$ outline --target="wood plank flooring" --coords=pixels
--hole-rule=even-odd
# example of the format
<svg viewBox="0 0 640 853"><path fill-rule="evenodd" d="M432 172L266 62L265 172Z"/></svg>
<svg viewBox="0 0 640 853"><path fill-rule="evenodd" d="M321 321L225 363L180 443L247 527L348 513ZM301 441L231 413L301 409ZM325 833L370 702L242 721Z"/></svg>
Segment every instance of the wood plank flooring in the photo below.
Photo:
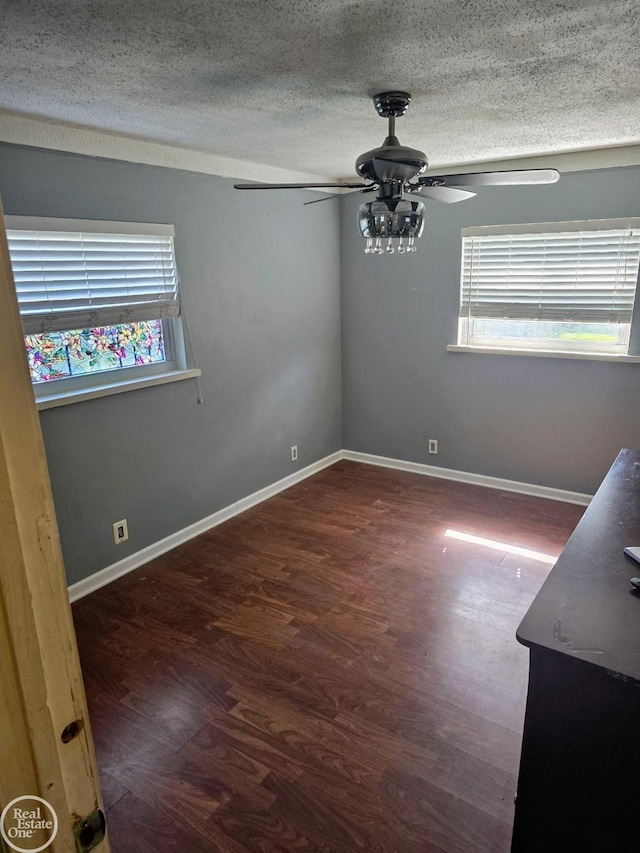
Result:
<svg viewBox="0 0 640 853"><path fill-rule="evenodd" d="M551 566L516 549L557 557L583 511L579 507L346 462L342 462L77 602L73 609L114 853L241 853L251 851L506 853L509 848L528 668L528 654L515 640L515 629Z"/></svg>

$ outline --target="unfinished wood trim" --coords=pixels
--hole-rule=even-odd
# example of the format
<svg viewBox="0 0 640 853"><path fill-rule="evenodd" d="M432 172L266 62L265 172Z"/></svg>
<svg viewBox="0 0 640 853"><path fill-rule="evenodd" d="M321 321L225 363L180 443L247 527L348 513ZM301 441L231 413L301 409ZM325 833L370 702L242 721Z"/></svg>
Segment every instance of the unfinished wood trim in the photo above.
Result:
<svg viewBox="0 0 640 853"><path fill-rule="evenodd" d="M0 520L2 559L0 575L0 714L0 799L3 806L18 796L37 795L47 800L55 808L59 821L58 835L47 850L53 853L73 853L77 850L71 826L101 805L97 770L85 697L42 438L25 355L23 337L0 207L0 458ZM84 723L80 734L68 743L61 741L62 730L76 719ZM110 853L107 839L96 848L102 853Z"/></svg>

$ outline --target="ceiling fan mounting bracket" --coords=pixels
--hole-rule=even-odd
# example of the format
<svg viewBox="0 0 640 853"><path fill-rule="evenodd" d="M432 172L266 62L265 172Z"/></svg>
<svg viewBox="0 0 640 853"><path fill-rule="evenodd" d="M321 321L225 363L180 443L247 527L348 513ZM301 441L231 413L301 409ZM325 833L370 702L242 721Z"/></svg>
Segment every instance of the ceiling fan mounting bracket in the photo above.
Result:
<svg viewBox="0 0 640 853"><path fill-rule="evenodd" d="M388 91L377 94L373 98L374 105L379 115L384 118L399 117L404 115L411 101L411 95L403 91Z"/></svg>

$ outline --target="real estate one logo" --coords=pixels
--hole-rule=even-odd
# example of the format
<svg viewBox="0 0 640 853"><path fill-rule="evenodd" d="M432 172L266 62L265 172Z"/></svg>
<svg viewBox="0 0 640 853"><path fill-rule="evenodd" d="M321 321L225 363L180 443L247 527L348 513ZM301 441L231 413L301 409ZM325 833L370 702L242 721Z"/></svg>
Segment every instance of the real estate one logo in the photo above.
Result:
<svg viewBox="0 0 640 853"><path fill-rule="evenodd" d="M33 795L27 795L16 798L6 805L0 817L0 833L8 846L19 853L38 853L45 850L53 841L58 831L58 819L54 808L43 798Z"/></svg>

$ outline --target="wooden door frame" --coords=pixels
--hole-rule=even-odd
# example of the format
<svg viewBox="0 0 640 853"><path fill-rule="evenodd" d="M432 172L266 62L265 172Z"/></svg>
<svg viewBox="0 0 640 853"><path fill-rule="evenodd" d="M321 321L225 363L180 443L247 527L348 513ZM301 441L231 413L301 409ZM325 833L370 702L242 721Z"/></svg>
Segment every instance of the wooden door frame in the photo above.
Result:
<svg viewBox="0 0 640 853"><path fill-rule="evenodd" d="M0 724L0 803L3 808L16 798L34 794L45 799L55 810L59 823L56 837L46 849L48 853L72 853L89 848L77 839L83 820L102 807L95 756L41 432L25 352L23 336L0 203ZM106 838L94 847L101 853L109 853L109 842Z"/></svg>

